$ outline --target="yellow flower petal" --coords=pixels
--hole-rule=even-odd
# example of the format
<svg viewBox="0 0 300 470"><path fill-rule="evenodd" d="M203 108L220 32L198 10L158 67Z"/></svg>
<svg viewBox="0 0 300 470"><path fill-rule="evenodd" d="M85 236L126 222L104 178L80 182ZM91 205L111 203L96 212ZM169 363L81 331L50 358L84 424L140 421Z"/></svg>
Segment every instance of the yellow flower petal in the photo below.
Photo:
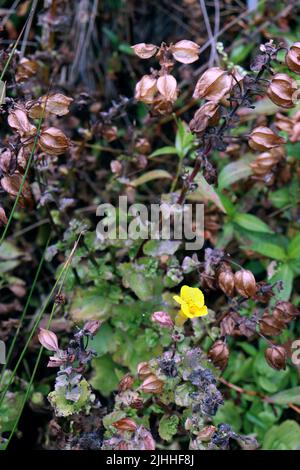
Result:
<svg viewBox="0 0 300 470"><path fill-rule="evenodd" d="M187 302L192 300L192 288L186 285L185 285L181 287L180 293L180 297Z"/></svg>
<svg viewBox="0 0 300 470"><path fill-rule="evenodd" d="M181 311L184 316L191 318L190 310L188 304L186 302L182 302L181 307Z"/></svg>
<svg viewBox="0 0 300 470"><path fill-rule="evenodd" d="M194 303L195 303L201 307L204 305L204 296L202 292L199 288L192 288L193 292L192 291L193 299Z"/></svg>
<svg viewBox="0 0 300 470"><path fill-rule="evenodd" d="M204 305L204 306L198 309L196 314L193 316L197 317L206 316L208 314L208 310L207 306Z"/></svg>
<svg viewBox="0 0 300 470"><path fill-rule="evenodd" d="M173 299L178 303L181 305L184 301L182 300L180 296L176 295L172 297L174 298Z"/></svg>

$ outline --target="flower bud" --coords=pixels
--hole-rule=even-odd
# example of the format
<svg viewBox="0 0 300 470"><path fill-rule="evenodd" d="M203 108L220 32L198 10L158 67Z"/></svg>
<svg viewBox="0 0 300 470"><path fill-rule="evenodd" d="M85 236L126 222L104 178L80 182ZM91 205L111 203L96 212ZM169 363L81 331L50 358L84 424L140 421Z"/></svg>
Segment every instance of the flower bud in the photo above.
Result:
<svg viewBox="0 0 300 470"><path fill-rule="evenodd" d="M286 60L287 65L290 70L297 74L300 74L300 42L295 42L290 48L286 55L285 61Z"/></svg>
<svg viewBox="0 0 300 470"><path fill-rule="evenodd" d="M195 43L189 40L182 40L171 46L171 48L170 49L175 60L176 60L181 63L188 64L195 62L199 57L199 53L200 47Z"/></svg>
<svg viewBox="0 0 300 470"><path fill-rule="evenodd" d="M146 393L149 393L158 394L162 392L164 384L164 382L158 378L155 374L151 374L144 380L140 387L140 390Z"/></svg>
<svg viewBox="0 0 300 470"><path fill-rule="evenodd" d="M212 361L215 366L220 368L222 370L226 368L228 361L230 352L228 346L221 340L217 340L213 345L209 351L208 356Z"/></svg>
<svg viewBox="0 0 300 470"><path fill-rule="evenodd" d="M89 333L92 336L94 336L98 331L101 325L101 322L98 320L90 320L85 323L83 328L85 332Z"/></svg>
<svg viewBox="0 0 300 470"><path fill-rule="evenodd" d="M133 376L129 374L125 374L124 376L119 383L118 390L120 392L126 391L127 390L131 388L134 382L134 380Z"/></svg>
<svg viewBox="0 0 300 470"><path fill-rule="evenodd" d="M135 91L135 99L142 102L146 104L152 104L154 100L154 96L157 91L157 85L156 87L157 80L149 75L144 75L140 81L136 84Z"/></svg>
<svg viewBox="0 0 300 470"><path fill-rule="evenodd" d="M272 312L275 319L283 321L286 324L295 319L298 314L299 316L299 312L295 306L289 302L285 301L278 301L275 306L273 312Z"/></svg>
<svg viewBox="0 0 300 470"><path fill-rule="evenodd" d="M225 271L221 271L219 275L218 276L218 283L221 290L229 297L233 294L235 283L234 279L234 275L232 271L227 270Z"/></svg>
<svg viewBox="0 0 300 470"><path fill-rule="evenodd" d="M269 85L267 92L268 97L278 106L286 108L291 108L295 106L295 100L297 97L295 93L297 90L297 84L296 80L291 77L287 74L283 73L277 73L272 79Z"/></svg>
<svg viewBox="0 0 300 470"><path fill-rule="evenodd" d="M220 101L232 88L233 80L232 76L226 71L218 67L214 67L208 69L200 78L197 83L194 91L193 98L197 99L202 98L216 102Z"/></svg>
<svg viewBox="0 0 300 470"><path fill-rule="evenodd" d="M120 431L132 431L132 432L136 431L137 427L137 425L134 420L133 420L130 418L123 418L113 423L112 424L113 427Z"/></svg>
<svg viewBox="0 0 300 470"><path fill-rule="evenodd" d="M152 374L152 372L148 363L149 362L142 362L138 364L137 368L137 372L140 379L143 379L151 374Z"/></svg>
<svg viewBox="0 0 300 470"><path fill-rule="evenodd" d="M250 134L248 143L251 148L255 150L261 151L265 151L286 143L284 139L276 134L270 129L266 127L261 126L254 129Z"/></svg>
<svg viewBox="0 0 300 470"><path fill-rule="evenodd" d="M165 327L171 329L174 327L174 323L168 313L163 311L157 311L152 314L151 319L153 322L158 324L163 327Z"/></svg>
<svg viewBox="0 0 300 470"><path fill-rule="evenodd" d="M284 369L285 369L287 360L287 354L286 350L283 346L275 345L271 345L273 346L267 348L265 351L265 357L269 366L277 370Z"/></svg>
<svg viewBox="0 0 300 470"><path fill-rule="evenodd" d="M213 126L217 124L219 120L220 116L218 111L219 105L213 101L209 101L201 106L195 113L193 119L190 121L189 126L192 132L200 134L209 126Z"/></svg>
<svg viewBox="0 0 300 470"><path fill-rule="evenodd" d="M69 147L69 140L62 131L54 127L50 127L42 132L39 139L39 145L42 150L49 155L59 155L64 153Z"/></svg>
<svg viewBox="0 0 300 470"><path fill-rule="evenodd" d="M268 311L266 310L261 318L259 322L259 327L260 331L263 335L272 336L276 336L280 334L285 327L285 323L280 319L270 315Z"/></svg>
<svg viewBox="0 0 300 470"><path fill-rule="evenodd" d="M147 59L150 58L155 55L158 49L157 45L142 43L137 44L132 46L131 47L136 55L141 58L143 59Z"/></svg>
<svg viewBox="0 0 300 470"><path fill-rule="evenodd" d="M235 287L238 293L244 297L251 297L255 295L256 291L256 283L255 278L251 271L243 269L241 270L236 272L234 276L235 282Z"/></svg>
<svg viewBox="0 0 300 470"><path fill-rule="evenodd" d="M52 331L41 328L38 334L38 337L39 341L43 347L51 351L55 351L57 352L59 350L58 341L56 334Z"/></svg>
<svg viewBox="0 0 300 470"><path fill-rule="evenodd" d="M166 101L172 102L176 101L177 97L177 82L175 78L171 75L167 74L164 75L158 78L157 83L157 88L158 90L162 96Z"/></svg>

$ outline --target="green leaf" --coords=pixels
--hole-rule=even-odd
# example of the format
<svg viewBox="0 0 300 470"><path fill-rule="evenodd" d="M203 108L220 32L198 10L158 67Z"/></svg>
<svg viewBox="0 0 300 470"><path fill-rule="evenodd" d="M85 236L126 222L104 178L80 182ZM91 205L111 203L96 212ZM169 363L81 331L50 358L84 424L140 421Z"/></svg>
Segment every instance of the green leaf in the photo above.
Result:
<svg viewBox="0 0 300 470"><path fill-rule="evenodd" d="M230 423L230 424L235 432L239 432L241 428L242 424L241 413L242 415L242 408L238 406L232 401L228 399L219 409L212 422L216 425L223 423Z"/></svg>
<svg viewBox="0 0 300 470"><path fill-rule="evenodd" d="M171 240L149 240L144 244L143 249L144 254L149 256L158 257L164 255L172 255L177 251L181 244L181 241Z"/></svg>
<svg viewBox="0 0 300 470"><path fill-rule="evenodd" d="M159 294L163 288L161 276L158 275L157 272L153 272L151 276L146 273L146 268L147 258L140 258L139 263L124 263L118 267L122 276L123 285L131 289L136 295L140 300L146 301L151 300Z"/></svg>
<svg viewBox="0 0 300 470"><path fill-rule="evenodd" d="M219 196L222 204L225 209L226 212L229 217L233 217L236 212L236 208L229 198L229 197L226 196L219 191L217 189L217 193Z"/></svg>
<svg viewBox="0 0 300 470"><path fill-rule="evenodd" d="M287 264L283 264L277 271L274 276L270 279L270 282L273 283L278 281L282 281L283 283L283 290L279 292L276 296L276 298L281 300L288 301L291 295L292 290L293 286L294 273L292 269Z"/></svg>
<svg viewBox="0 0 300 470"><path fill-rule="evenodd" d="M156 150L150 154L149 158L155 157L156 156L173 154L177 154L177 150L175 147L171 146L164 146L166 147L162 147Z"/></svg>
<svg viewBox="0 0 300 470"><path fill-rule="evenodd" d="M103 287L91 288L77 288L70 307L70 315L75 322L90 320L88 319L106 320L110 316L111 310L114 302L108 298L103 291Z"/></svg>
<svg viewBox="0 0 300 470"><path fill-rule="evenodd" d="M221 190L225 188L229 188L232 184L242 179L246 178L252 174L252 170L251 170L249 158L244 158L231 163L230 163L223 168L219 174L218 181L218 189Z"/></svg>
<svg viewBox="0 0 300 470"><path fill-rule="evenodd" d="M271 202L276 208L280 209L284 207L289 204L290 200L289 188L282 188L280 189L270 193L268 197Z"/></svg>
<svg viewBox="0 0 300 470"><path fill-rule="evenodd" d="M66 387L62 387L52 392L48 396L48 398L55 411L56 416L61 417L66 417L83 411L88 412L90 408L91 404L95 397L91 392L90 386L86 380L82 379L78 384L78 388L80 392L80 398L76 401L67 400L65 396L66 392Z"/></svg>
<svg viewBox="0 0 300 470"><path fill-rule="evenodd" d="M269 429L265 435L262 447L263 450L296 450L300 445L300 427L298 423L292 420L287 420L279 425L273 426Z"/></svg>
<svg viewBox="0 0 300 470"><path fill-rule="evenodd" d="M287 253L288 251L288 257L291 259L295 259L300 258L300 233L293 238L288 247Z"/></svg>
<svg viewBox="0 0 300 470"><path fill-rule="evenodd" d="M230 55L230 60L235 64L239 64L245 60L247 58L254 47L254 45L251 41L247 44L244 43L234 47Z"/></svg>
<svg viewBox="0 0 300 470"><path fill-rule="evenodd" d="M22 253L16 246L9 242L5 241L0 245L0 273L4 273L13 269L21 263L21 259Z"/></svg>
<svg viewBox="0 0 300 470"><path fill-rule="evenodd" d="M198 174L195 181L199 184L197 190L187 196L187 199L197 202L211 201L224 213L226 213L226 210L219 195L212 185L209 185L205 179L202 174Z"/></svg>
<svg viewBox="0 0 300 470"><path fill-rule="evenodd" d="M276 237L272 237L267 234L258 233L258 232L253 235L249 233L245 236L251 240L251 243L242 246L243 249L250 250L254 251L264 256L280 261L286 260L286 253L279 242Z"/></svg>
<svg viewBox="0 0 300 470"><path fill-rule="evenodd" d="M292 404L300 405L300 386L297 386L280 392L270 397L273 403L280 405L285 405L289 403L294 403Z"/></svg>
<svg viewBox="0 0 300 470"><path fill-rule="evenodd" d="M93 350L95 350L98 356L99 357L109 352L114 352L116 348L116 345L114 341L114 332L111 326L106 322L101 327L95 336L92 340L92 342L91 346Z"/></svg>
<svg viewBox="0 0 300 470"><path fill-rule="evenodd" d="M18 417L19 411L21 408L24 399L24 395L22 392L18 392L14 393L8 392L5 396L1 405L0 412L0 433L11 431L13 429L15 422Z"/></svg>
<svg viewBox="0 0 300 470"><path fill-rule="evenodd" d="M245 229L250 231L266 233L273 233L273 232L262 220L255 216L251 214L243 213L237 213L234 217L233 221L240 226Z"/></svg>
<svg viewBox="0 0 300 470"><path fill-rule="evenodd" d="M105 355L92 361L93 370L93 374L91 380L91 384L93 388L101 392L102 396L109 396L111 392L117 389L119 381L118 375L117 374L120 370L109 355Z"/></svg>
<svg viewBox="0 0 300 470"><path fill-rule="evenodd" d="M164 440L169 441L171 441L172 437L176 434L178 425L179 423L179 419L177 415L163 415L159 423L159 429L158 429L160 437Z"/></svg>
<svg viewBox="0 0 300 470"><path fill-rule="evenodd" d="M154 180L161 179L173 179L172 175L168 172L168 171L160 169L156 169L158 170L153 170L146 172L142 175L134 180L131 181L130 184L135 187L137 187Z"/></svg>

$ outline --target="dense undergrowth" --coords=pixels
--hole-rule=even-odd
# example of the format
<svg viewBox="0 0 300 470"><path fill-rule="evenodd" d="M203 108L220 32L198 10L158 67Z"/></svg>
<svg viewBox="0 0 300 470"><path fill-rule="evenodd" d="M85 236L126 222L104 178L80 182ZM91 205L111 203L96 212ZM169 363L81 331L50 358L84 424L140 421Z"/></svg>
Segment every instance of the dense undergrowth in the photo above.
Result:
<svg viewBox="0 0 300 470"><path fill-rule="evenodd" d="M298 96L300 69L299 10L297 3L260 1L251 12L246 2L228 1L203 2L196 0L164 1L80 0L74 5L68 0L2 2L0 6L0 195L0 347L6 357L0 371L0 448L124 450L129 449L266 449L293 450L300 447L299 322L300 226L300 110ZM119 196L126 197L129 204L162 204L172 223L170 239L163 240L142 238L147 226L136 212L130 219L140 231L139 237L108 239L99 235L98 205L106 203L118 207ZM187 249L186 240L174 240L176 218L187 204L204 204L204 227L194 221L193 230L205 240L203 246ZM111 212L101 222L112 226ZM118 221L125 214L117 210Z"/></svg>

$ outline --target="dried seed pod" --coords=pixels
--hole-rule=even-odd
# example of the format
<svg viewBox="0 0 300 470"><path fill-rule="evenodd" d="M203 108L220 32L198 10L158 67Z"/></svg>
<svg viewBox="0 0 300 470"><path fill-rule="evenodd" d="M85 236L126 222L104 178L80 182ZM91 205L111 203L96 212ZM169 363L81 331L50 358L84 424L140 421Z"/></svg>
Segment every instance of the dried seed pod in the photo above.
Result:
<svg viewBox="0 0 300 470"><path fill-rule="evenodd" d="M156 97L153 102L153 106L152 108L153 114L158 115L164 115L169 114L171 113L173 109L172 107L172 103L168 101L161 97Z"/></svg>
<svg viewBox="0 0 300 470"><path fill-rule="evenodd" d="M11 150L8 148L3 148L1 149L0 150L0 169L4 174L10 172L10 170L12 163L12 155L13 157Z"/></svg>
<svg viewBox="0 0 300 470"><path fill-rule="evenodd" d="M272 345L265 350L265 357L269 366L277 370L284 369L285 369L287 360L287 354L286 349L282 346L276 345Z"/></svg>
<svg viewBox="0 0 300 470"><path fill-rule="evenodd" d="M175 44L170 47L170 49L175 60L176 60L181 63L188 64L195 62L199 57L199 53L200 47L195 43L189 40L181 40Z"/></svg>
<svg viewBox="0 0 300 470"><path fill-rule="evenodd" d="M281 113L276 113L275 118L275 125L278 129L286 132L289 134L291 134L293 129L294 124L293 119Z"/></svg>
<svg viewBox="0 0 300 470"><path fill-rule="evenodd" d="M137 427L137 425L133 419L125 417L127 418L123 418L111 424L118 430L121 431L132 431L132 432L136 431Z"/></svg>
<svg viewBox="0 0 300 470"><path fill-rule="evenodd" d="M217 340L213 345L209 351L208 356L212 361L215 366L220 368L222 370L226 368L228 361L230 352L228 346L221 340Z"/></svg>
<svg viewBox="0 0 300 470"><path fill-rule="evenodd" d="M293 143L300 141L300 122L296 122L293 127L292 132L290 137L290 141Z"/></svg>
<svg viewBox="0 0 300 470"><path fill-rule="evenodd" d="M59 350L58 341L56 334L52 331L41 328L38 334L39 343L40 342L42 346L48 350L57 352Z"/></svg>
<svg viewBox="0 0 300 470"><path fill-rule="evenodd" d="M1 180L1 186L12 198L16 198L18 194L22 181L23 177L17 170L13 175L8 175L4 176ZM21 196L19 199L19 205L22 207L26 207L26 205L32 206L33 202L31 190L30 186L26 180L23 185Z"/></svg>
<svg viewBox="0 0 300 470"><path fill-rule="evenodd" d="M45 95L39 98L36 102L32 104L32 102L27 103L28 113L31 118L38 119L43 118L44 114L48 113L53 114L57 116L63 116L69 112L69 107L73 99L66 96L60 93L53 93L55 94Z"/></svg>
<svg viewBox="0 0 300 470"><path fill-rule="evenodd" d="M235 317L238 315L234 312L229 312L221 322L220 326L221 328L221 336L223 337L227 335L233 335L235 331L236 322Z"/></svg>
<svg viewBox="0 0 300 470"><path fill-rule="evenodd" d="M133 376L128 373L127 375L126 373L119 383L118 390L120 392L126 391L127 390L131 388L134 382L134 380Z"/></svg>
<svg viewBox="0 0 300 470"><path fill-rule="evenodd" d="M54 127L51 127L42 131L38 142L41 149L43 151L49 155L59 155L64 153L69 147L69 140L62 131Z"/></svg>
<svg viewBox="0 0 300 470"><path fill-rule="evenodd" d="M104 139L106 139L109 143L114 141L117 139L118 135L118 129L116 126L108 125L104 125L101 129L101 133Z"/></svg>
<svg viewBox="0 0 300 470"><path fill-rule="evenodd" d="M143 379L151 374L152 374L152 372L148 363L149 362L140 362L137 367L137 371L139 378Z"/></svg>
<svg viewBox="0 0 300 470"><path fill-rule="evenodd" d="M286 143L284 139L276 134L270 129L266 127L261 126L255 128L250 134L248 143L251 148L255 150L261 151L265 151Z"/></svg>
<svg viewBox="0 0 300 470"><path fill-rule="evenodd" d="M266 310L261 318L259 322L259 327L260 331L263 335L270 336L276 336L280 334L282 334L281 333L285 327L285 323L280 319L270 315L268 311Z"/></svg>
<svg viewBox="0 0 300 470"><path fill-rule="evenodd" d="M220 101L224 96L228 94L232 87L233 81L233 77L226 71L218 67L214 67L208 69L200 78L197 83L193 94L193 98L197 99L204 98L211 101L216 102Z"/></svg>
<svg viewBox="0 0 300 470"><path fill-rule="evenodd" d="M37 70L38 70L38 66L37 62L28 59L24 57L20 61L17 67L16 78L16 82L19 83L26 81L29 78L36 74Z"/></svg>
<svg viewBox="0 0 300 470"><path fill-rule="evenodd" d="M132 46L131 47L136 55L141 58L143 59L147 59L150 58L155 55L158 49L157 45L142 43L137 44Z"/></svg>
<svg viewBox="0 0 300 470"><path fill-rule="evenodd" d="M233 294L235 285L234 275L232 271L227 270L225 271L221 271L219 275L218 276L218 283L221 290L229 297Z"/></svg>
<svg viewBox="0 0 300 470"><path fill-rule="evenodd" d="M278 320L282 321L286 324L295 319L299 314L299 312L295 306L289 302L285 301L278 301L275 306L273 312L272 312L274 317Z"/></svg>
<svg viewBox="0 0 300 470"><path fill-rule="evenodd" d="M141 385L140 388L143 392L148 393L158 394L162 392L164 384L164 382L158 378L155 374L152 374L147 377L146 378Z"/></svg>
<svg viewBox="0 0 300 470"><path fill-rule="evenodd" d="M217 429L216 427L212 425L207 425L209 426L205 426L197 435L197 439L203 442L209 442L214 433L218 430Z"/></svg>
<svg viewBox="0 0 300 470"><path fill-rule="evenodd" d="M166 74L158 78L157 83L157 88L160 93L165 100L171 102L172 102L176 101L177 97L177 82L175 78L171 75L170 74Z"/></svg>
<svg viewBox="0 0 300 470"><path fill-rule="evenodd" d="M252 272L248 270L243 269L238 271L237 271L234 276L235 282L235 287L238 293L244 297L248 298L254 296L256 292L256 283L255 278Z"/></svg>
<svg viewBox="0 0 300 470"><path fill-rule="evenodd" d="M195 113L192 120L190 121L189 126L192 132L199 134L203 132L208 126L215 126L218 122L220 117L220 113L218 112L219 106L217 103L210 101L201 106Z"/></svg>
<svg viewBox="0 0 300 470"><path fill-rule="evenodd" d="M153 77L149 75L144 75L140 81L136 84L135 91L135 99L142 102L146 104L152 104L154 100L154 97L157 91L157 85L156 87L157 82L156 78Z"/></svg>
<svg viewBox="0 0 300 470"><path fill-rule="evenodd" d="M8 123L12 128L16 130L21 137L29 137L35 135L35 134L37 130L35 126L31 124L29 120L28 119L26 112L22 109L16 108L9 113L8 119Z"/></svg>
<svg viewBox="0 0 300 470"><path fill-rule="evenodd" d="M278 106L286 108L291 108L295 106L297 97L296 90L297 92L297 84L296 80L291 77L287 74L283 73L277 73L272 79L269 85L267 92L268 97Z"/></svg>
<svg viewBox="0 0 300 470"><path fill-rule="evenodd" d="M167 312L161 311L156 311L158 312L154 312L151 316L151 320L155 323L156 323L160 326L171 329L174 327L174 323L170 316Z"/></svg>
<svg viewBox="0 0 300 470"><path fill-rule="evenodd" d="M297 74L300 74L300 42L295 42L290 48L286 55L285 61L286 60L287 65L290 70Z"/></svg>
<svg viewBox="0 0 300 470"><path fill-rule="evenodd" d="M282 147L277 147L272 149L257 156L254 162L250 163L250 166L254 174L258 176L263 176L268 174L284 157L284 151Z"/></svg>

